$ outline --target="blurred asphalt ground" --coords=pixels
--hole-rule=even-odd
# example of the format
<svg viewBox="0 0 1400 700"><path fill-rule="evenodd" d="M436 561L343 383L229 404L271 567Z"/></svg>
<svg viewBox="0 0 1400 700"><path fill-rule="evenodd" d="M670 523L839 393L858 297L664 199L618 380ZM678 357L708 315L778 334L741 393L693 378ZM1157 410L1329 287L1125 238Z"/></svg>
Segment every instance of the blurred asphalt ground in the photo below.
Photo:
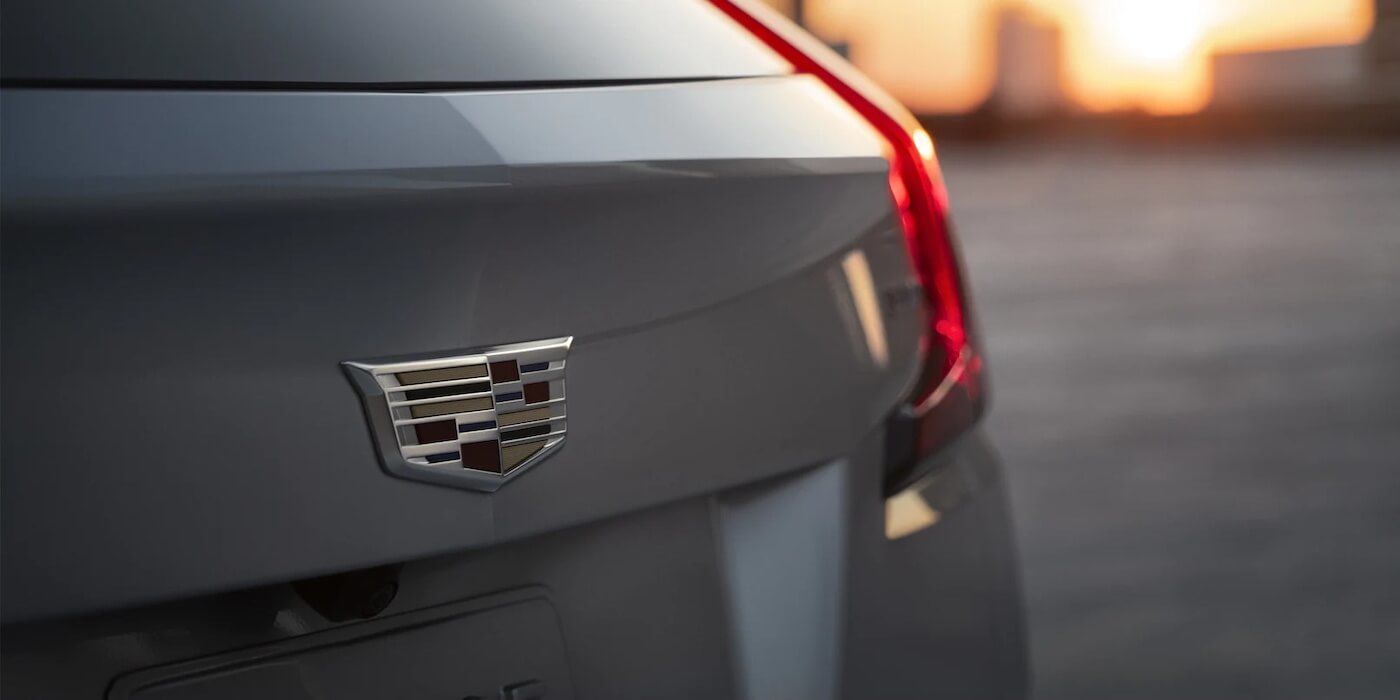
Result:
<svg viewBox="0 0 1400 700"><path fill-rule="evenodd" d="M1090 141L1019 145L939 144L991 362L993 406L987 425L1007 464L1023 566L1038 699L1400 698L1400 141L1325 146L1199 143L1183 147Z"/></svg>

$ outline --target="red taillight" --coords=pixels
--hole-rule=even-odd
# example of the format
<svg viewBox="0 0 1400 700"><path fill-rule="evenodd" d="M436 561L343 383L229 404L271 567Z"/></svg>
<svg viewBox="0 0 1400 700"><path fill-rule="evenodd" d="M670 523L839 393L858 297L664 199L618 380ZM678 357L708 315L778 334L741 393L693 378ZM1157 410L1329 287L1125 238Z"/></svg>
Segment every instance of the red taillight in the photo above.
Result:
<svg viewBox="0 0 1400 700"><path fill-rule="evenodd" d="M980 417L984 404L981 358L973 342L961 272L947 219L947 198L938 169L932 140L909 113L815 39L764 6L725 0L711 0L713 4L793 65L796 71L818 78L865 119L883 136L889 146L890 190L903 227L912 264L923 287L928 326L924 336L924 371L909 404L893 422L890 486L901 486L914 474L918 462L940 450L967 432Z"/></svg>

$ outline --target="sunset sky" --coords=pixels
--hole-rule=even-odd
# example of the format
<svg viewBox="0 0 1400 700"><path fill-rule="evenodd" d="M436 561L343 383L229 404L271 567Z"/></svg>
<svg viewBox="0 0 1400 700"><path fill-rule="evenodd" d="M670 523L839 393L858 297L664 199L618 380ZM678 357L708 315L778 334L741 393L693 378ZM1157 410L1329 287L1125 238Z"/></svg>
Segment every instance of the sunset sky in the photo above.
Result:
<svg viewBox="0 0 1400 700"><path fill-rule="evenodd" d="M1363 41L1373 21L1371 0L806 0L808 26L829 41L849 42L853 61L916 111L953 112L973 109L985 99L994 79L996 12L1010 7L1062 27L1065 45L1064 89L1074 102L1089 110L1140 109L1161 113L1188 112L1204 107L1210 96L1209 58L1212 53L1352 43Z"/></svg>

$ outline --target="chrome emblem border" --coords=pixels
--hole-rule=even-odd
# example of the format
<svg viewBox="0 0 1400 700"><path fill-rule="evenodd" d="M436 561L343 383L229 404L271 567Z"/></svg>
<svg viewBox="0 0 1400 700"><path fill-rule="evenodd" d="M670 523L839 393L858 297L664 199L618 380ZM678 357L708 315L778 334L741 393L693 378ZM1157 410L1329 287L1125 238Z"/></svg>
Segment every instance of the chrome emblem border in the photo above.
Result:
<svg viewBox="0 0 1400 700"><path fill-rule="evenodd" d="M492 492L557 452L563 445L567 431L566 395L564 377L572 336L547 340L477 348L449 355L399 357L341 363L361 397L383 468L393 476L449 486Z"/></svg>

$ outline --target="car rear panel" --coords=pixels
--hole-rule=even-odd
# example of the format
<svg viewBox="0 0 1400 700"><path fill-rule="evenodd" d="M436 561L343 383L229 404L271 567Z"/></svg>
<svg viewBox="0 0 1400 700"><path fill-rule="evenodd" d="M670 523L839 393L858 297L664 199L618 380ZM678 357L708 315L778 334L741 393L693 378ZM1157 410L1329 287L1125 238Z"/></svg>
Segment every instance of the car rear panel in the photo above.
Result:
<svg viewBox="0 0 1400 700"><path fill-rule="evenodd" d="M878 143L817 85L804 78L769 78L676 85L440 95L17 91L3 105L7 149L5 283L7 405L5 452L5 552L34 566L5 568L6 610L35 616L116 607L477 547L774 475L832 458L876 425L905 390L914 369L915 313L890 319L896 354L882 369L871 364L840 261L858 249L886 285L902 284L908 268L888 208ZM339 362L560 337L575 337L569 363L570 437L564 452L494 496L387 478L377 463L359 402Z"/></svg>
<svg viewBox="0 0 1400 700"><path fill-rule="evenodd" d="M912 274L889 195L883 145L871 128L813 78L798 76L700 2L664 2L630 16L632 32L669 31L689 16L721 51L646 61L671 49L619 46L612 62L551 61L492 72L475 61L458 88L424 90L412 71L341 80L311 71L265 86L246 66L157 75L142 67L169 65L159 46L128 75L150 84L106 84L127 74L92 73L87 57L19 76L7 60L1 118L4 342L2 525L6 696L215 697L235 686L260 695L473 695L539 677L556 697L820 697L859 690L892 672L877 649L900 638L967 648L948 657L952 678L1014 686L1005 619L982 629L939 611L976 610L981 621L1015 598L1004 531L974 526L976 544L939 527L892 544L883 538L882 425L919 374L920 308L905 302ZM384 472L343 361L475 349L479 346L573 336L568 368L569 434L564 450L492 494L403 480ZM285 583L381 565L401 565L398 596L378 621L330 624ZM983 476L954 518L1004 523L993 461L964 456L952 460ZM885 570L894 545L924 561L924 586L890 588ZM580 29L605 26L645 3L603 10L560 4ZM514 28L557 17L489 2L475 6ZM494 648L436 662L430 647L482 638ZM408 648L425 670L407 680L395 655ZM294 681L279 675L289 653L299 660ZM933 622L897 633L901 618ZM848 591L882 603L849 605Z"/></svg>

